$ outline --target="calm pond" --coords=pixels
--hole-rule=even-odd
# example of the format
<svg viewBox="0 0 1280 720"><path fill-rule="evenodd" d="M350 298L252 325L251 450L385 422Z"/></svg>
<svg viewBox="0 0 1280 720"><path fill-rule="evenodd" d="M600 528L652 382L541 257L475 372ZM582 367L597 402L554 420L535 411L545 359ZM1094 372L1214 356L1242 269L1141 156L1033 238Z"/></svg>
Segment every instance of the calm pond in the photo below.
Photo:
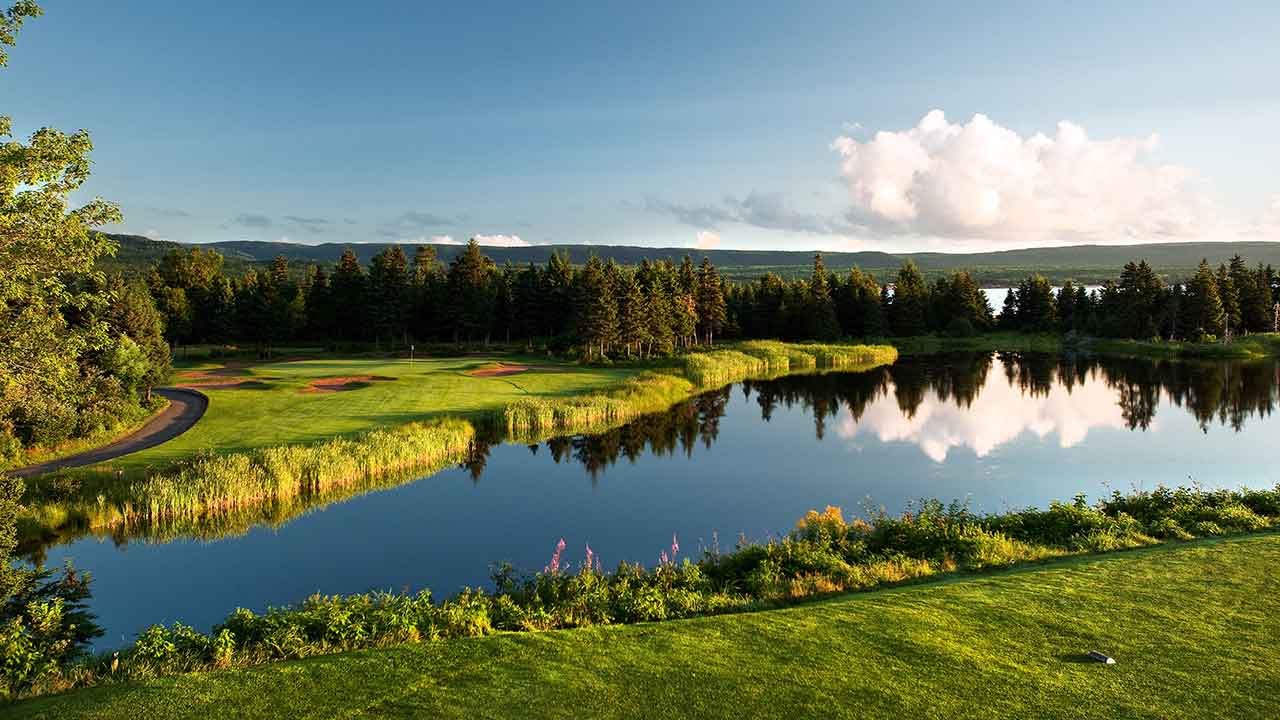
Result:
<svg viewBox="0 0 1280 720"><path fill-rule="evenodd" d="M564 438L534 446L493 444L464 467L313 510L275 528L262 526L223 539L158 542L90 537L47 549L46 561L57 566L67 559L93 574L93 607L108 632L98 647L116 647L150 623L180 621L206 630L238 605L256 609L298 601L311 593L346 593L376 589L432 589L439 597L467 585L488 585L489 564L506 559L521 569L541 568L563 537L571 559L583 556L587 542L609 567L621 560L653 563L676 534L683 554L695 555L715 538L730 548L741 534L756 540L784 533L809 509L837 504L856 514L871 506L898 513L916 498L963 499L982 512L1046 504L1075 496L1196 483L1208 487L1272 487L1280 478L1275 458L1280 365L1272 361L1187 363L1003 354L955 354L903 358L894 366L865 373L834 373L737 384L599 436Z"/></svg>

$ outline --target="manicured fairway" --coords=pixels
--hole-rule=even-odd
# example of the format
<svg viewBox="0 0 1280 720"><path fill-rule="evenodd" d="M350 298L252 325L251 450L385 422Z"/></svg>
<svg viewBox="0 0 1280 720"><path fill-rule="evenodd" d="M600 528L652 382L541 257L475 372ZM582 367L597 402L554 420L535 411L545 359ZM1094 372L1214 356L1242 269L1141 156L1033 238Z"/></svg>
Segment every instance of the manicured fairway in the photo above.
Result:
<svg viewBox="0 0 1280 720"><path fill-rule="evenodd" d="M634 374L634 370L589 368L537 358L505 357L418 359L411 364L407 359L321 359L259 364L225 369L216 363L180 368L177 383L190 383L210 396L208 413L187 433L164 445L110 462L108 466L129 469L174 461L206 449L226 453L273 445L305 444L385 426L401 424L442 414L460 415L499 408L522 397L569 395L606 386ZM305 390L316 379L368 376L394 379L372 381L352 391L320 393ZM512 375L484 377L468 376L467 371L488 366L497 361L527 365L532 369ZM182 374L210 370L220 374L212 378L183 378ZM232 383L220 387L211 382Z"/></svg>
<svg viewBox="0 0 1280 720"><path fill-rule="evenodd" d="M595 717L1222 718L1280 718L1280 534L1178 545L1081 559L1017 571L856 595L780 610L667 623L482 638L323 657L247 670L174 677L139 686L104 687L9 707L12 716L71 720L76 718ZM1118 658L1114 667L1083 661L1082 653L1096 649Z"/></svg>

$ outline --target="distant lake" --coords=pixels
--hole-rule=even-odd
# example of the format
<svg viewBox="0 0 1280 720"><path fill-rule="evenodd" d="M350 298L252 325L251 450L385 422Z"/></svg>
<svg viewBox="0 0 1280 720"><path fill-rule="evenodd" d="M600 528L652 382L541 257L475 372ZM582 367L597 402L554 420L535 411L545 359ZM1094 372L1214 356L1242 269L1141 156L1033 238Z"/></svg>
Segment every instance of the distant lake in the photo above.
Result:
<svg viewBox="0 0 1280 720"><path fill-rule="evenodd" d="M983 291L987 296L994 312L998 315L1002 308L1006 298L1009 292L1009 288L984 288ZM1086 285L1085 289L1090 292L1102 290L1102 285ZM1055 294L1061 289L1061 286L1053 286Z"/></svg>
<svg viewBox="0 0 1280 720"><path fill-rule="evenodd" d="M864 373L833 373L736 384L600 435L561 438L531 446L498 444L483 448L463 467L316 509L273 528L261 526L225 539L160 542L88 537L48 549L47 561L56 566L69 559L95 577L93 606L109 632L98 646L115 647L150 623L180 621L206 629L239 605L255 609L298 601L309 594L430 588L442 597L466 585L488 585L488 564L506 559L523 569L542 568L561 537L571 558L583 556L587 542L608 566L623 560L653 563L676 534L684 553L695 554L715 541L731 548L740 534L758 540L787 532L807 510L837 504L853 515L873 506L897 513L919 498L960 499L981 512L1044 505L1083 493L1092 498L1117 490L1196 483L1208 487L1272 487L1280 478L1274 450L1280 424L1275 415L1280 368L1275 361L1190 363L982 353L901 358L894 366Z"/></svg>

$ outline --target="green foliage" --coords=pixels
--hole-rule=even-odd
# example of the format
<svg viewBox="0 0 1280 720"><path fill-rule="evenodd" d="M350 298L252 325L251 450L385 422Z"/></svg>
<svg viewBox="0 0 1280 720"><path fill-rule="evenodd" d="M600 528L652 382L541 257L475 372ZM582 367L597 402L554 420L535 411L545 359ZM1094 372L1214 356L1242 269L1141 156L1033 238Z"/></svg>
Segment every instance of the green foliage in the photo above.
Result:
<svg viewBox="0 0 1280 720"><path fill-rule="evenodd" d="M607 573L588 547L581 563L565 560L561 541L544 570L521 575L505 564L493 572L494 591L468 590L436 604L427 591L415 595L377 592L346 596L314 596L293 607L273 608L260 615L240 609L206 635L183 625L150 628L118 654L85 660L70 669L63 660L42 666L44 654L9 628L3 637L16 676L30 677L30 668L43 667L41 682L10 685L14 694L27 695L114 680L134 680L195 670L242 666L362 648L480 636L503 631L531 631L675 619L766 606L817 595L874 588L959 571L982 571L1073 554L1103 552L1151 545L1162 539L1181 540L1271 529L1280 524L1280 488L1270 490L1204 491L1184 488L1111 496L1091 505L1081 497L1049 507L979 516L962 505L925 501L900 516L879 515L847 521L838 507L808 513L788 535L762 543L742 543L730 553L708 548L697 558L681 557L676 539L651 568L624 563Z"/></svg>

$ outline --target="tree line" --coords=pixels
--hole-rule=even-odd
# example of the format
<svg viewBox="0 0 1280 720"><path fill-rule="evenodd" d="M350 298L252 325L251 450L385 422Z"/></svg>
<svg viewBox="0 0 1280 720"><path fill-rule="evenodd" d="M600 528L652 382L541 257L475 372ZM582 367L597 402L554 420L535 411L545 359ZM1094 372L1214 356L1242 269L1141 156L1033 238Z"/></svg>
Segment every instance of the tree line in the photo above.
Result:
<svg viewBox="0 0 1280 720"><path fill-rule="evenodd" d="M411 260L398 245L375 254L366 266L350 247L334 265L292 268L283 256L234 280L225 274L221 254L197 248L172 251L157 263L146 280L166 322L166 336L173 345L251 342L265 355L285 343L318 342L337 348L372 343L382 349L404 348L415 342L483 343L520 342L558 352L575 352L584 359L647 358L725 339L827 340L934 334L966 336L994 330L1077 333L1110 337L1211 340L1276 328L1277 275L1269 266L1250 269L1239 255L1214 272L1205 262L1188 282L1169 285L1144 261L1126 263L1118 278L1092 291L1069 281L1056 290L1042 275L1032 275L1010 290L998 316L970 272L958 271L928 282L910 260L885 282L855 267L847 273L832 273L817 254L810 277L787 281L772 273L747 283L729 283L710 260L648 261L631 268L593 257L579 267L557 252L544 264L498 266L473 242L445 267L431 246L416 246Z"/></svg>

